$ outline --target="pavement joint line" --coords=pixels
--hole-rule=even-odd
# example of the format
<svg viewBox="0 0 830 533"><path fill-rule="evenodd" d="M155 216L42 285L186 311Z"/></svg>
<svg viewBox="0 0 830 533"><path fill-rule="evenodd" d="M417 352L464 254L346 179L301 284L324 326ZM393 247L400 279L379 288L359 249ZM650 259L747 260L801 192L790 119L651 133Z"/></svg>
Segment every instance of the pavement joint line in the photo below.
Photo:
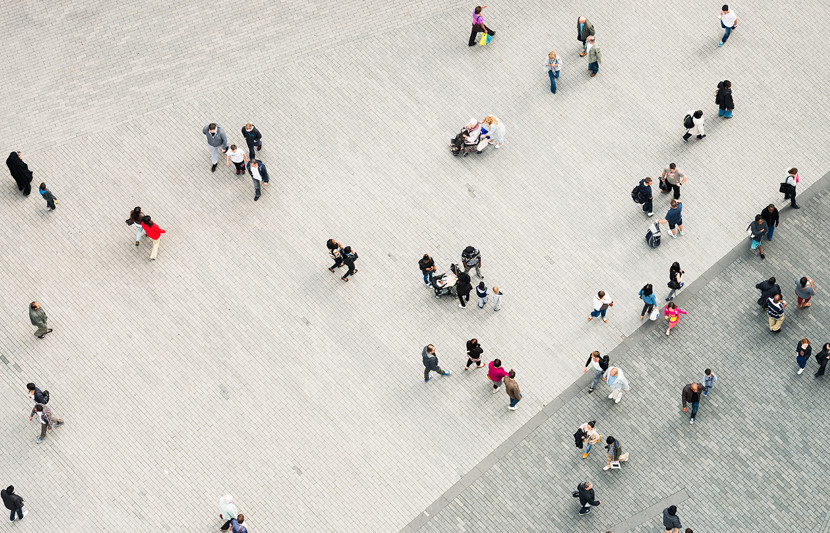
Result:
<svg viewBox="0 0 830 533"><path fill-rule="evenodd" d="M682 489L677 492L663 499L640 511L609 529L617 533L623 533L641 525L650 520L656 515L662 514L663 510L671 505L677 505L691 498L686 489Z"/></svg>

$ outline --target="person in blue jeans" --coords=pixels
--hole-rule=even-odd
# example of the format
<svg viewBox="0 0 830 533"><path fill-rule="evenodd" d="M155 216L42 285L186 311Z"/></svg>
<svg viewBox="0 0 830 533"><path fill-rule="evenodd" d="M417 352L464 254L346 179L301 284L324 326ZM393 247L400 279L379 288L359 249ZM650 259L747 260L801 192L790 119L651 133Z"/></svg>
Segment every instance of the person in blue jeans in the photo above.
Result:
<svg viewBox="0 0 830 533"><path fill-rule="evenodd" d="M588 320L589 322L600 315L605 323L609 321L605 318L608 307L613 306L613 300L603 291L599 291L593 299L593 309Z"/></svg>
<svg viewBox="0 0 830 533"><path fill-rule="evenodd" d="M690 419L690 424L694 424L695 419L701 398L701 394L705 388L701 383L692 383L687 385L683 388L682 397L682 409L684 413L687 412L687 403L691 403L692 409Z"/></svg>
<svg viewBox="0 0 830 533"><path fill-rule="evenodd" d="M510 399L508 409L513 410L517 410L517 404L521 401L522 397L519 387L515 379L516 374L515 370L511 369L508 374L503 380L506 391Z"/></svg>
<svg viewBox="0 0 830 533"><path fill-rule="evenodd" d="M0 495L5 506L10 512L10 521L15 522L15 514L21 521L29 511L22 511L23 503L23 498L14 493L14 486L11 485L0 491Z"/></svg>
<svg viewBox="0 0 830 533"><path fill-rule="evenodd" d="M777 209L774 204L769 204L766 209L761 212L762 219L767 223L767 236L768 240L771 240L773 236L774 230L779 224L779 213Z"/></svg>
<svg viewBox="0 0 830 533"><path fill-rule="evenodd" d="M554 95L557 89L556 84L556 79L558 79L560 72L561 65L561 61L558 57L555 51L551 51L548 56L548 60L546 64L546 68L548 72L551 85L551 91Z"/></svg>
<svg viewBox="0 0 830 533"><path fill-rule="evenodd" d="M728 5L723 5L721 13L719 16L722 28L724 28L725 32L718 46L720 47L724 45L730 36L732 30L736 28L737 24L737 16L734 12L730 11Z"/></svg>
<svg viewBox="0 0 830 533"><path fill-rule="evenodd" d="M431 283L433 278L433 274L435 270L435 265L434 261L428 254L424 254L424 256L419 260L418 265L423 275L424 282L427 287L431 286Z"/></svg>
<svg viewBox="0 0 830 533"><path fill-rule="evenodd" d="M710 368L706 368L703 379L703 383L705 388L704 392L704 396L708 396L708 391L709 393L710 388L714 387L715 382L717 381L717 377Z"/></svg>

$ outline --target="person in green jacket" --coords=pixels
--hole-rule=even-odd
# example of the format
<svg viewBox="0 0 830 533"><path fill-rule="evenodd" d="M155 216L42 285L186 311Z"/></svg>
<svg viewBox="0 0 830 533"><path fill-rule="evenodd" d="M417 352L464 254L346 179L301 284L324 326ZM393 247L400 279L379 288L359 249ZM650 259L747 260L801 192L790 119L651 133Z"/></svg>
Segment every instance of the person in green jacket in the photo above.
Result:
<svg viewBox="0 0 830 533"><path fill-rule="evenodd" d="M34 335L41 339L48 333L52 332L54 330L47 327L47 315L37 301L33 301L30 305L29 314L32 325L37 326L37 329Z"/></svg>
<svg viewBox="0 0 830 533"><path fill-rule="evenodd" d="M588 68L591 72L590 76L594 78L598 72L601 61L601 52L599 48L595 43L595 36L590 36L587 40L587 48L589 64Z"/></svg>

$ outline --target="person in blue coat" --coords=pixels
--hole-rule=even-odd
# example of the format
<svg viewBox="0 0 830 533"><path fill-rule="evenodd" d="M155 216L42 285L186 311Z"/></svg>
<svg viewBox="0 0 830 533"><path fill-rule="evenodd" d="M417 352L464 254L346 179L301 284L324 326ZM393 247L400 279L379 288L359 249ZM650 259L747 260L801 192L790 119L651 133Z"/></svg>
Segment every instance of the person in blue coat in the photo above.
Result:
<svg viewBox="0 0 830 533"><path fill-rule="evenodd" d="M265 165L260 161L252 157L249 161L246 167L253 181L255 188L255 194L254 201L258 201L261 195L261 184L269 184L269 177Z"/></svg>
<svg viewBox="0 0 830 533"><path fill-rule="evenodd" d="M656 298L653 292L652 284L646 284L639 292L639 297L644 303L641 313L640 320L642 320L646 314L650 315L653 310L656 303Z"/></svg>

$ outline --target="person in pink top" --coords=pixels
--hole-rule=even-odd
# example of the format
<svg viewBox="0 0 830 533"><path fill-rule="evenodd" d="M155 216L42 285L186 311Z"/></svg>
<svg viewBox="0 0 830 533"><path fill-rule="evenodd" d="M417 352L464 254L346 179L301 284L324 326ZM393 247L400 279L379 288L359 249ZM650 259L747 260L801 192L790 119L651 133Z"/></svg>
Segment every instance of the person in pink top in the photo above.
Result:
<svg viewBox="0 0 830 533"><path fill-rule="evenodd" d="M477 6L473 12L472 29L469 42L469 46L473 47L476 43L476 37L479 32L486 32L491 37L495 36L495 31L486 27L484 23L484 18L481 11L488 6Z"/></svg>
<svg viewBox="0 0 830 533"><path fill-rule="evenodd" d="M493 383L493 394L497 393L503 382L503 379L509 374L501 366L501 359L495 359L489 363L488 370L488 377Z"/></svg>
<svg viewBox="0 0 830 533"><path fill-rule="evenodd" d="M675 302L669 302L664 309L664 314L666 318L669 322L668 328L666 331L666 336L670 335L671 330L675 327L679 320L679 314L687 314L687 312L676 306Z"/></svg>

